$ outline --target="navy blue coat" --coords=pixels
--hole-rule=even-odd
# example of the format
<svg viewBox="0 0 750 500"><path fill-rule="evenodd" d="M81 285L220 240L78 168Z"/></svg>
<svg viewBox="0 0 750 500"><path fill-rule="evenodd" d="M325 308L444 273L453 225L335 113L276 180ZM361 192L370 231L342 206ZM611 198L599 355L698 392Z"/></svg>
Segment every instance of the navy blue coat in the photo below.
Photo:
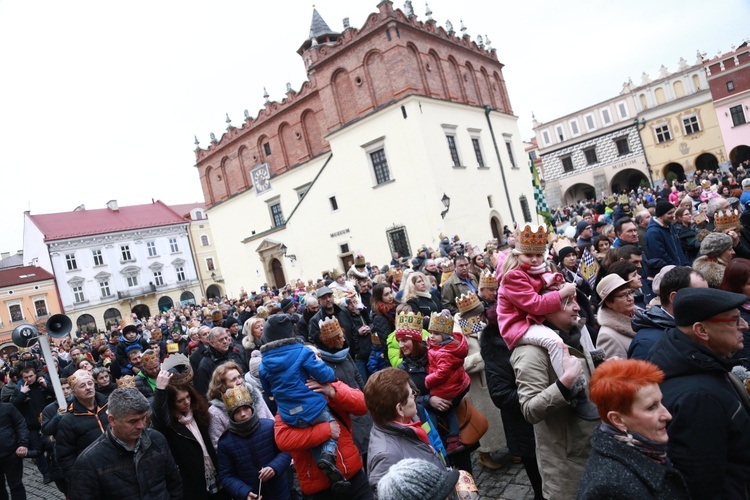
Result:
<svg viewBox="0 0 750 500"><path fill-rule="evenodd" d="M629 347L627 355L629 359L635 359L646 360L651 349L654 345L663 335L666 330L676 326L674 318L666 312L659 306L655 306L648 310L637 310L631 322L632 327L636 334Z"/></svg>
<svg viewBox="0 0 750 500"><path fill-rule="evenodd" d="M274 421L267 419L259 419L259 427L250 437L242 437L229 431L224 433L218 443L218 468L219 476L222 486L234 499L245 500L250 492L258 493L259 482L258 475L260 470L264 467L270 467L275 471L275 475L271 480L264 482L261 493L264 498L271 498L281 500L290 499L290 492L286 472L291 462L291 456L287 453L279 451L274 439Z"/></svg>
<svg viewBox="0 0 750 500"><path fill-rule="evenodd" d="M649 223L646 235L646 245L649 258L648 265L649 271L655 275L666 265L685 266L689 266L690 262L683 251L680 241L676 234L672 231L671 226L663 226L657 222L653 217Z"/></svg>

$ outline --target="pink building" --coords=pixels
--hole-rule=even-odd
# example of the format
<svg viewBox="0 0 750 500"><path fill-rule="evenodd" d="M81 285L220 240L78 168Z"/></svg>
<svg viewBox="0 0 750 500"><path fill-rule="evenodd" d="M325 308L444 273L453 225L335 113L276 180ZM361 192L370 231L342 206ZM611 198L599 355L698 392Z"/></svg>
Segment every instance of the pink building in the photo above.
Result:
<svg viewBox="0 0 750 500"><path fill-rule="evenodd" d="M750 47L746 40L737 48L727 53L704 61L704 65L711 92L716 113L726 149L729 153L729 158L734 166L744 161L750 161L750 91Z"/></svg>

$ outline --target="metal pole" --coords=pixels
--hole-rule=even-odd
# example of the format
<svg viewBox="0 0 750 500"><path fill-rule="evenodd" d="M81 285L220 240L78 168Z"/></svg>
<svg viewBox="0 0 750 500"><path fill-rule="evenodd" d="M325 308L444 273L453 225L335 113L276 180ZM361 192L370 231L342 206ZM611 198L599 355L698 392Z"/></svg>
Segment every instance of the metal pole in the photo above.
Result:
<svg viewBox="0 0 750 500"><path fill-rule="evenodd" d="M486 117L493 143L500 169L508 205L510 211L511 219L515 222L515 218L513 210L505 174L504 169L499 150L490 117L491 106L485 104L484 108Z"/></svg>
<svg viewBox="0 0 750 500"><path fill-rule="evenodd" d="M60 408L66 408L67 406L58 373L54 363L52 354L48 338L46 335L39 335L38 340L40 346L45 360L57 401Z"/></svg>

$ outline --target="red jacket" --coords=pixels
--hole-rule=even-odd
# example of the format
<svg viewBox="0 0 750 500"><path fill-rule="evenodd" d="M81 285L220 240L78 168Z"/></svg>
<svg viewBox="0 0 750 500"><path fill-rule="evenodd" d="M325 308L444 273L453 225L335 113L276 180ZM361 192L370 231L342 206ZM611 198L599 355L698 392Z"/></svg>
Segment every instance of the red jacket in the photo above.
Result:
<svg viewBox="0 0 750 500"><path fill-rule="evenodd" d="M285 424L277 413L275 420L275 440L280 451L290 453L293 459L302 491L306 495L311 495L330 488L330 483L324 473L319 469L312 456L310 449L320 445L331 438L330 423L322 423L306 428L297 428ZM359 451L354 443L351 432L352 426L350 414L360 416L367 413L363 392L351 388L343 382L338 381L330 384L336 389L335 399L328 399L328 406L340 425L341 431L338 441L337 466L347 479L352 478L363 466Z"/></svg>
<svg viewBox="0 0 750 500"><path fill-rule="evenodd" d="M450 400L464 392L470 385L470 378L464 368L464 360L468 354L468 344L462 333L454 332L453 334L455 341L442 346L428 342L429 347L428 356L428 374L425 380L425 385L430 391L430 395L436 396Z"/></svg>

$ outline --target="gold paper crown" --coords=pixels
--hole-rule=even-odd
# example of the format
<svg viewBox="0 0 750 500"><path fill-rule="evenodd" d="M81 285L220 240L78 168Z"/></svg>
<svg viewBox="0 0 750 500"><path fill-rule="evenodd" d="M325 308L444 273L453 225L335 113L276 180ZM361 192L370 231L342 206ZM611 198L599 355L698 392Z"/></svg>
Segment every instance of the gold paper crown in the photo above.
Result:
<svg viewBox="0 0 750 500"><path fill-rule="evenodd" d="M493 250L497 248L497 243L495 239L491 240L489 240L486 244L485 249L487 252L491 252Z"/></svg>
<svg viewBox="0 0 750 500"><path fill-rule="evenodd" d="M432 313L430 317L428 331L435 333L451 335L453 331L454 321L448 310L444 310L439 313Z"/></svg>
<svg viewBox="0 0 750 500"><path fill-rule="evenodd" d="M479 285L480 288L498 288L498 283L494 275L488 270L484 270L480 276L480 280Z"/></svg>
<svg viewBox="0 0 750 500"><path fill-rule="evenodd" d="M254 408L254 402L251 393L244 384L239 384L234 387L226 390L226 392L222 395L222 399L226 407L226 411L230 414L242 406L249 406Z"/></svg>
<svg viewBox="0 0 750 500"><path fill-rule="evenodd" d="M571 247L575 248L575 244L571 240L564 236L556 238L558 239L553 243L552 248L554 249L555 255L559 255L560 249L567 247Z"/></svg>
<svg viewBox="0 0 750 500"><path fill-rule="evenodd" d="M218 309L216 309L211 312L211 317L213 322L221 321L223 319L223 315L221 311Z"/></svg>
<svg viewBox="0 0 750 500"><path fill-rule="evenodd" d="M539 226L534 231L528 223L519 233L516 239L516 249L522 253L527 254L544 254L546 251L547 237L547 233L544 226Z"/></svg>
<svg viewBox="0 0 750 500"><path fill-rule="evenodd" d="M629 204L629 199L627 195L625 194L620 194L618 198L618 203L621 204Z"/></svg>
<svg viewBox="0 0 750 500"><path fill-rule="evenodd" d="M422 332L423 318L422 314L418 312L416 314L412 312L404 313L402 312L397 315L396 319L395 330L397 331L409 331L421 333Z"/></svg>
<svg viewBox="0 0 750 500"><path fill-rule="evenodd" d="M128 315L120 321L120 328L123 332L127 328L130 330L135 331L137 327L136 326L131 316L129 315Z"/></svg>
<svg viewBox="0 0 750 500"><path fill-rule="evenodd" d="M610 196L605 199L606 206L611 204L616 202L614 201L616 201L614 196Z"/></svg>
<svg viewBox="0 0 750 500"><path fill-rule="evenodd" d="M343 274L340 270L336 269L333 269L330 274L331 274L331 278L334 280L338 279Z"/></svg>
<svg viewBox="0 0 750 500"><path fill-rule="evenodd" d="M690 191L694 190L698 188L697 184L693 181L691 181L686 184L685 185L684 187L686 191Z"/></svg>
<svg viewBox="0 0 750 500"><path fill-rule="evenodd" d="M718 231L725 231L738 228L740 225L740 213L736 210L728 209L724 211L717 211L714 216L715 229Z"/></svg>
<svg viewBox="0 0 750 500"><path fill-rule="evenodd" d="M401 280L403 275L403 271L400 269L398 269L393 268L388 271L388 275L392 277L393 281L399 281Z"/></svg>
<svg viewBox="0 0 750 500"><path fill-rule="evenodd" d="M152 340L161 341L163 337L162 334L162 330L159 328L155 328L151 333L151 337L150 337Z"/></svg>
<svg viewBox="0 0 750 500"><path fill-rule="evenodd" d="M167 371L173 374L172 378L169 381L170 385L174 385L174 386L186 384L193 378L193 371L188 358L183 354L170 354L164 361L161 366L162 370Z"/></svg>
<svg viewBox="0 0 750 500"><path fill-rule="evenodd" d="M444 259L442 262L440 267L443 273L451 273L455 270L455 266L453 261L449 259Z"/></svg>
<svg viewBox="0 0 750 500"><path fill-rule="evenodd" d="M148 349L142 353L142 357L141 358L142 362L142 366L145 366L154 362L159 363L159 359L158 355L154 350Z"/></svg>
<svg viewBox="0 0 750 500"><path fill-rule="evenodd" d="M366 265L366 261L364 256L362 254L358 254L355 259L354 262L354 266L357 267L362 267Z"/></svg>
<svg viewBox="0 0 750 500"><path fill-rule="evenodd" d="M319 321L320 332L320 336L321 340L325 342L327 340L337 337L342 330L338 321L336 317L328 317L323 320Z"/></svg>
<svg viewBox="0 0 750 500"><path fill-rule="evenodd" d="M77 383L83 380L89 379L93 380L92 374L86 370L81 369L77 370L71 375L67 378L67 382L71 388L75 388Z"/></svg>
<svg viewBox="0 0 750 500"><path fill-rule="evenodd" d="M463 316L467 312L471 311L476 308L482 305L481 304L477 296L474 292L469 292L466 294L461 294L461 296L456 299L456 304L459 310L459 313Z"/></svg>
<svg viewBox="0 0 750 500"><path fill-rule="evenodd" d="M125 388L130 387L134 388L136 387L135 383L135 379L134 376L130 375L125 375L127 376L122 376L121 378L117 379L117 387L120 388Z"/></svg>

